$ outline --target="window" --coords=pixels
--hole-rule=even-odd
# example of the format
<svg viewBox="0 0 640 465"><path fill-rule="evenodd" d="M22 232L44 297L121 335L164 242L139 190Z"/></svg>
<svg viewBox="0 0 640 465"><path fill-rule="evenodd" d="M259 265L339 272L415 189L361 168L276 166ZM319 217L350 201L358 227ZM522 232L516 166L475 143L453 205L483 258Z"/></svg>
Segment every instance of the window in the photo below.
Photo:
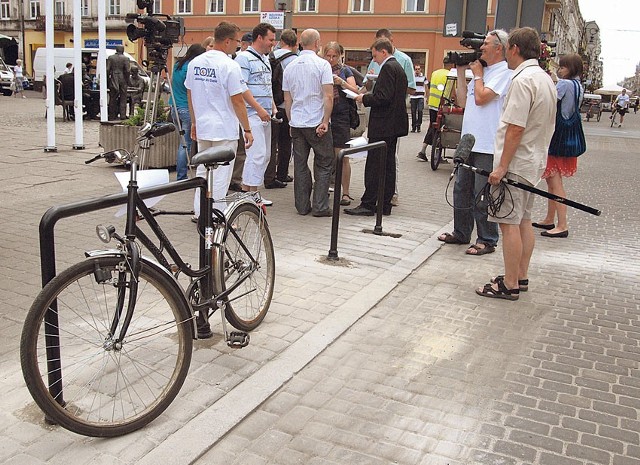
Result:
<svg viewBox="0 0 640 465"><path fill-rule="evenodd" d="M244 13L259 13L260 11L260 1L258 0L244 0Z"/></svg>
<svg viewBox="0 0 640 465"><path fill-rule="evenodd" d="M224 13L224 0L210 0L209 3L209 13Z"/></svg>
<svg viewBox="0 0 640 465"><path fill-rule="evenodd" d="M8 0L0 0L0 19L5 20L11 19L10 18L10 1Z"/></svg>
<svg viewBox="0 0 640 465"><path fill-rule="evenodd" d="M406 12L426 12L426 8L427 4L426 0L406 0Z"/></svg>
<svg viewBox="0 0 640 465"><path fill-rule="evenodd" d="M316 0L298 0L298 12L316 12Z"/></svg>
<svg viewBox="0 0 640 465"><path fill-rule="evenodd" d="M39 16L41 15L40 2L39 0L30 0L29 13L30 14L29 19L35 19Z"/></svg>
<svg viewBox="0 0 640 465"><path fill-rule="evenodd" d="M178 0L178 4L177 13L180 14L188 14L192 13L192 0Z"/></svg>
<svg viewBox="0 0 640 465"><path fill-rule="evenodd" d="M372 0L351 0L353 1L352 6L352 12L371 12L372 10Z"/></svg>
<svg viewBox="0 0 640 465"><path fill-rule="evenodd" d="M158 14L161 13L161 0L154 0L153 3L153 12L154 14Z"/></svg>
<svg viewBox="0 0 640 465"><path fill-rule="evenodd" d="M90 16L89 1L90 0L81 0L81 16L84 17L88 17Z"/></svg>
<svg viewBox="0 0 640 465"><path fill-rule="evenodd" d="M54 10L54 15L58 15L63 16L65 15L65 2L63 1L57 0L55 1Z"/></svg>
<svg viewBox="0 0 640 465"><path fill-rule="evenodd" d="M120 0L109 0L109 6L108 15L112 16L116 16L120 15Z"/></svg>

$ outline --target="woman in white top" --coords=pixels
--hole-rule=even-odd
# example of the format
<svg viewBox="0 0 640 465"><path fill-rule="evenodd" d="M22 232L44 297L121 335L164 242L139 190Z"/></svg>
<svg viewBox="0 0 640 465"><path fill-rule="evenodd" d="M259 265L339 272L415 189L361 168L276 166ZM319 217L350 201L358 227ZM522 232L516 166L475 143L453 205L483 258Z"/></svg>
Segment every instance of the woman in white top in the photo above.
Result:
<svg viewBox="0 0 640 465"><path fill-rule="evenodd" d="M24 78L22 64L22 60L17 58L16 63L13 69L14 75L14 86L15 84L14 96L17 98L19 92L23 98L25 98L23 84Z"/></svg>

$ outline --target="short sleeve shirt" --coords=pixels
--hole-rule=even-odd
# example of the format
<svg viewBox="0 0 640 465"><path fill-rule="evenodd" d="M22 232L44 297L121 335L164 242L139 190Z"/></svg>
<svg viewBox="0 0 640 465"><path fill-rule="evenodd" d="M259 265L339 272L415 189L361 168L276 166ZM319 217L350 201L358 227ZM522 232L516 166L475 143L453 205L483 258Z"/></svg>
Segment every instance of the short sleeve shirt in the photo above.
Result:
<svg viewBox="0 0 640 465"><path fill-rule="evenodd" d="M264 108L270 115L273 101L271 80L272 76L268 57L261 54L250 47L246 50L237 54L235 61L241 66L242 75L248 89L262 108ZM257 114L257 111L247 103L247 112L249 116Z"/></svg>
<svg viewBox="0 0 640 465"><path fill-rule="evenodd" d="M555 123L557 95L556 87L550 77L539 65L537 60L531 59L523 62L514 70L512 81L506 96L496 136L494 160L494 168L499 165L504 148L506 131L509 124L524 128L524 133L513 158L508 168L508 172L522 177L533 185L537 184L546 166L548 149L555 127Z"/></svg>
<svg viewBox="0 0 640 465"><path fill-rule="evenodd" d="M224 140L237 140L239 136L238 130L239 122L234 110L230 97L244 92L246 88L239 65L221 51L212 50L199 55L189 62L185 80L185 87L191 91L191 100L194 113L198 139L215 141Z"/></svg>
<svg viewBox="0 0 640 465"><path fill-rule="evenodd" d="M462 135L470 133L475 136L474 152L486 154L493 154L495 147L495 137L504 102L511 80L512 71L508 69L507 61L501 61L485 68L483 80L484 87L492 90L497 95L494 99L481 106L475 104L475 81L471 80L468 85L467 92L467 97L462 126Z"/></svg>
<svg viewBox="0 0 640 465"><path fill-rule="evenodd" d="M333 76L330 64L327 60L319 57L312 50L303 50L298 57L285 68L283 76L283 91L290 93L292 100L290 127L307 128L317 127L322 121L324 114L324 96L323 85L333 85Z"/></svg>
<svg viewBox="0 0 640 465"><path fill-rule="evenodd" d="M628 94L619 94L617 98L617 104L622 108L628 108L629 104L630 98Z"/></svg>

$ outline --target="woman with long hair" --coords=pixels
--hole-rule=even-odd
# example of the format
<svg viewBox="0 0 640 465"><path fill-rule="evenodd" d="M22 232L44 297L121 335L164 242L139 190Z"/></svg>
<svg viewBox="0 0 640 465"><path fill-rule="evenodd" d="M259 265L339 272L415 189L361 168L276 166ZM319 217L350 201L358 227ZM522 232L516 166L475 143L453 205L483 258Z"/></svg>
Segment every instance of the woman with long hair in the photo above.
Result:
<svg viewBox="0 0 640 465"><path fill-rule="evenodd" d="M340 89L347 89L357 93L358 90L353 72L341 62L344 51L343 47L337 42L333 41L326 44L324 48L324 58L331 64L334 82L334 100L331 118L331 128L333 139L334 152L337 155L341 149L350 147L347 143L350 139L350 129L349 104L346 94ZM344 206L350 205L353 199L350 195L350 183L351 169L348 157L343 157L342 186L342 196L340 204Z"/></svg>
<svg viewBox="0 0 640 465"><path fill-rule="evenodd" d="M177 180L187 179L187 153L190 153L192 144L191 135L191 119L189 109L187 94L187 90L184 84L189 63L192 59L206 51L205 47L200 44L192 44L188 49L184 56L177 59L173 67L172 82L173 97L177 113L172 115L175 123L179 120L181 129L184 131L185 146L181 143L178 149L176 168ZM173 107L171 97L168 103Z"/></svg>
<svg viewBox="0 0 640 465"><path fill-rule="evenodd" d="M577 170L577 154L550 153L554 151L561 152L556 147L560 147L570 141L563 140L560 132L561 128L559 124L561 119L568 120L578 112L577 119L574 129L583 136L579 113L580 105L584 92L580 82L583 66L581 57L575 53L561 56L559 62L557 90L558 94L558 115L556 119L556 127L547 161L547 165L542 178L546 180L549 192L561 197L567 197L563 184L563 177L572 177ZM549 199L546 217L538 223L532 223L534 227L544 229L540 235L547 237L560 238L568 238L567 209L566 205ZM554 140L558 141L555 145Z"/></svg>

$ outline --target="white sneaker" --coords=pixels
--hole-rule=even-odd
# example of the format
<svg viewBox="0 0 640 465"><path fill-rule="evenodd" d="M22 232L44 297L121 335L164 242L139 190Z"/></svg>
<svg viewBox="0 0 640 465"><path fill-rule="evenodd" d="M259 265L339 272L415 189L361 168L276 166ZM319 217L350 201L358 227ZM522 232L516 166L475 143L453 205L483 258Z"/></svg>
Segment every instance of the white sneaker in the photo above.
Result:
<svg viewBox="0 0 640 465"><path fill-rule="evenodd" d="M273 205L273 201L267 199L263 197L262 196L259 202L260 203L266 206L271 206Z"/></svg>
<svg viewBox="0 0 640 465"><path fill-rule="evenodd" d="M390 202L391 205L394 206L399 206L398 194L394 194Z"/></svg>

